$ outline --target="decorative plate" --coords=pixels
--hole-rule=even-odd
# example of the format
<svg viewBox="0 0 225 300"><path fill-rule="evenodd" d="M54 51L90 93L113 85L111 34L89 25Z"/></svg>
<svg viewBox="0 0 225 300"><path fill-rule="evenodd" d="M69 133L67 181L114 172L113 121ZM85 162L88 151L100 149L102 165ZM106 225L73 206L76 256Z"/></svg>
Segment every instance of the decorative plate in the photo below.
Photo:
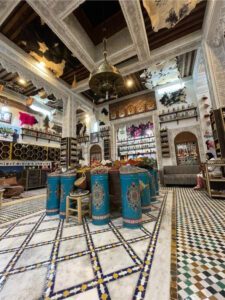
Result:
<svg viewBox="0 0 225 300"><path fill-rule="evenodd" d="M128 202L131 208L136 211L137 210L139 209L140 205L140 195L139 186L137 185L133 182L128 189L127 194Z"/></svg>
<svg viewBox="0 0 225 300"><path fill-rule="evenodd" d="M105 195L102 185L97 182L95 182L93 189L92 197L93 201L93 205L94 205L96 209L100 209L103 203L103 200Z"/></svg>

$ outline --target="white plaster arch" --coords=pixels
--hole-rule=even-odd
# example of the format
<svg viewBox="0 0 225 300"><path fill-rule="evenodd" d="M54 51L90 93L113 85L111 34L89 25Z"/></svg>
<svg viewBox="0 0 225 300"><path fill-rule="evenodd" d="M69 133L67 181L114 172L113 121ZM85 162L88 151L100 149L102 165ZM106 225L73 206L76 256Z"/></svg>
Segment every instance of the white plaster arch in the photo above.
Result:
<svg viewBox="0 0 225 300"><path fill-rule="evenodd" d="M199 125L195 125L191 127L182 127L175 129L176 128L168 130L168 134L170 149L172 164L173 165L177 165L176 154L174 140L176 136L180 133L185 132L189 132L195 135L197 139L198 143L200 158L201 161L205 161L205 158L204 147L201 134L201 130Z"/></svg>

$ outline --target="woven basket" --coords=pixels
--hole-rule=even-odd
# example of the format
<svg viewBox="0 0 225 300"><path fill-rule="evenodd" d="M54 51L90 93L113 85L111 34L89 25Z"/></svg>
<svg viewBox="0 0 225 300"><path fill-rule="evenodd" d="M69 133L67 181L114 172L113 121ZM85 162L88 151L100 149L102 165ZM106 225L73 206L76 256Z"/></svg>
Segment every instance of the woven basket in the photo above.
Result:
<svg viewBox="0 0 225 300"><path fill-rule="evenodd" d="M87 182L85 172L84 174L83 172L82 177L78 178L74 183L74 185L78 188L82 189L86 189L87 185Z"/></svg>

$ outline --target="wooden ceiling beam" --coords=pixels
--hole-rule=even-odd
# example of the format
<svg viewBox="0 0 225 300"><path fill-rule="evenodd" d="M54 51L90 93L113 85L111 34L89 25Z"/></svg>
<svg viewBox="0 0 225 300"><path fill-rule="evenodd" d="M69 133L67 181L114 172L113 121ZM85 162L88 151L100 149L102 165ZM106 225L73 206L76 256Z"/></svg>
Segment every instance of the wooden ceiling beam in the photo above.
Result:
<svg viewBox="0 0 225 300"><path fill-rule="evenodd" d="M167 36L166 35L164 39L160 39L160 41L156 40L152 43L149 40L150 49L152 50L160 47L164 45L174 41L175 40L185 36L198 30L201 29L201 24L197 24L194 26L192 26L187 29L183 30L182 30L179 32L174 33L174 35Z"/></svg>
<svg viewBox="0 0 225 300"><path fill-rule="evenodd" d="M196 28L194 27L199 26L200 29L203 21L199 19L194 22L190 23L189 24L189 25L185 27L177 28L177 29L167 33L168 34L161 35L161 37L155 36L156 37L152 37L150 34L149 39L150 46L151 48L151 44L158 43L168 38L173 37L176 39L177 34L181 33L181 32L185 33L185 31L189 31L192 28ZM154 41L151 43L152 38Z"/></svg>
<svg viewBox="0 0 225 300"><path fill-rule="evenodd" d="M18 26L9 37L11 40L15 40L23 29L36 18L38 17L36 13L34 12L32 12L27 19Z"/></svg>
<svg viewBox="0 0 225 300"><path fill-rule="evenodd" d="M1 30L3 34L7 35L9 31L15 29L17 27L16 24L20 19L22 14L26 13L26 12L29 8L28 4L25 2L21 2L22 5L12 17L9 22L8 22L5 26L4 23Z"/></svg>

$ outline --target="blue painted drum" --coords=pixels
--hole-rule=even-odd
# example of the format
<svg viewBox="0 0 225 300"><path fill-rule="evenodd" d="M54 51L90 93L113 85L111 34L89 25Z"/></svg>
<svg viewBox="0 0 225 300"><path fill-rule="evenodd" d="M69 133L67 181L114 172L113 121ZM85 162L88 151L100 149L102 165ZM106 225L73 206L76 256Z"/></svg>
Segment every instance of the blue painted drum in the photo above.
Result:
<svg viewBox="0 0 225 300"><path fill-rule="evenodd" d="M151 174L150 170L148 170L149 172L149 176L150 190L150 194L151 202L155 202L156 200L156 194L155 183L155 179L153 174Z"/></svg>
<svg viewBox="0 0 225 300"><path fill-rule="evenodd" d="M142 219L141 200L139 182L139 176L137 172L138 171L131 173L125 173L125 171L121 170L123 167L120 170L121 194L122 193L121 197L122 201L122 207L123 225L124 227L133 229L141 227Z"/></svg>
<svg viewBox="0 0 225 300"><path fill-rule="evenodd" d="M108 224L110 220L109 203L109 190L108 179L108 175L107 173L105 174L91 174L91 182L92 204L92 223L95 225L103 225Z"/></svg>
<svg viewBox="0 0 225 300"><path fill-rule="evenodd" d="M60 201L60 176L55 174L50 174L48 175L47 184L47 192L46 211L46 215L51 216L51 215L55 215L59 213Z"/></svg>
<svg viewBox="0 0 225 300"><path fill-rule="evenodd" d="M151 211L151 206L150 189L150 182L149 177L150 175L148 171L143 169L141 170L140 170L138 174L139 180L140 189L141 195L141 202L142 212L146 212Z"/></svg>
<svg viewBox="0 0 225 300"><path fill-rule="evenodd" d="M155 181L155 185L156 195L159 195L159 185L158 170L157 169L153 169L153 173Z"/></svg>
<svg viewBox="0 0 225 300"><path fill-rule="evenodd" d="M61 174L60 179L61 177L61 188L60 205L60 217L61 219L65 219L66 213L66 198L73 190L74 186L74 182L76 179L76 174L72 173L74 174Z"/></svg>

